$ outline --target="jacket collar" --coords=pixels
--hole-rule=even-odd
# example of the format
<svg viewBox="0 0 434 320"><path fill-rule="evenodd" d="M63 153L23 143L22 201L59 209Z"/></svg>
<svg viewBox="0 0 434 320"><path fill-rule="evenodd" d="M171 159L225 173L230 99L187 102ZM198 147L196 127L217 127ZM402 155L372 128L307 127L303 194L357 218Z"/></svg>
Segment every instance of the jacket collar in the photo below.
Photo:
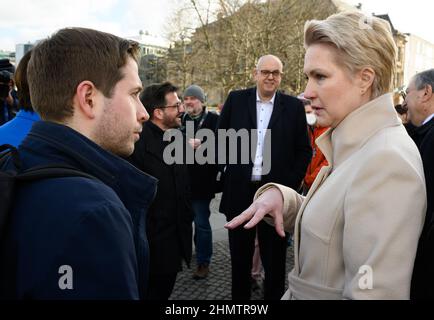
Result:
<svg viewBox="0 0 434 320"><path fill-rule="evenodd" d="M248 109L251 119L253 126L253 128L257 128L257 114L256 108L257 98L259 97L257 91L257 87L249 89L248 105ZM272 99L273 103L273 111L269 122L268 129L271 129L274 124L278 118L284 107L282 104L281 93L277 90Z"/></svg>
<svg viewBox="0 0 434 320"><path fill-rule="evenodd" d="M434 117L434 113L433 113L427 117L423 122L422 125L424 125L431 121Z"/></svg>
<svg viewBox="0 0 434 320"><path fill-rule="evenodd" d="M421 126L416 128L415 130L415 134L421 136L425 136L429 130L433 127L434 127L434 118L431 118L430 120Z"/></svg>
<svg viewBox="0 0 434 320"><path fill-rule="evenodd" d="M169 141L165 141L164 138L165 131L164 131L159 127L151 121L146 121L143 126L143 130L141 136L142 143L144 147L144 151L153 155L161 161L164 162L163 153L164 155L164 149L169 143ZM167 129L170 130L177 130L175 129Z"/></svg>
<svg viewBox="0 0 434 320"><path fill-rule="evenodd" d="M267 128L270 129L273 127L275 122L279 119L282 112L285 106L284 107L283 102L281 94L278 90L275 94L274 104L273 107L273 111Z"/></svg>
<svg viewBox="0 0 434 320"><path fill-rule="evenodd" d="M144 126L148 126L153 132L159 136L163 137L164 135L164 130L163 130L153 122L150 120L146 122L145 121Z"/></svg>
<svg viewBox="0 0 434 320"><path fill-rule="evenodd" d="M318 146L325 156L330 165L334 168L338 167L342 163L350 156L359 149L375 134L384 128L402 125L397 115L393 105L392 94L390 93L381 96L360 107L348 115L336 128L328 130L316 140Z"/></svg>
<svg viewBox="0 0 434 320"><path fill-rule="evenodd" d="M161 141L162 141L162 144L165 145L169 144L169 142L164 140L163 140L165 132L170 132L174 130L180 130L180 128L171 128L166 130L166 131L162 129L154 123L151 121L147 121L143 124L143 128L148 127L155 136L157 138L159 138L157 140L149 139L150 142ZM147 139L145 135L143 133L144 139Z"/></svg>
<svg viewBox="0 0 434 320"><path fill-rule="evenodd" d="M31 160L23 164L28 167L45 164L60 164L65 163L94 176L114 190L127 208L132 208L137 209L138 205L145 208L149 206L155 194L157 180L153 177L139 170L125 160L103 149L98 145L73 129L64 125L46 121L35 122L29 134L25 139L19 149L28 150L32 152Z"/></svg>
<svg viewBox="0 0 434 320"><path fill-rule="evenodd" d="M257 88L256 89L256 102L263 102L260 97ZM269 103L273 104L274 106L274 102L276 95L277 91L276 91L273 96L269 101Z"/></svg>
<svg viewBox="0 0 434 320"><path fill-rule="evenodd" d="M249 113L252 124L252 128L257 128L257 124L256 105L256 88L250 88L252 89L247 89L249 90L248 99L248 113Z"/></svg>

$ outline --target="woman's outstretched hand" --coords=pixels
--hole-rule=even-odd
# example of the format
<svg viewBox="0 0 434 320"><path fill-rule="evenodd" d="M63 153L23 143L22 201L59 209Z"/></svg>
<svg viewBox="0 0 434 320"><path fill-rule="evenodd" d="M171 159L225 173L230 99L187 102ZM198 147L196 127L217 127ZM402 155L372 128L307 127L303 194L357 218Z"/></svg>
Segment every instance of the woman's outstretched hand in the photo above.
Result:
<svg viewBox="0 0 434 320"><path fill-rule="evenodd" d="M257 199L242 213L234 218L225 225L225 228L229 229L233 229L248 221L244 226L244 228L249 229L255 226L263 219L266 214L273 218L276 231L281 237L285 237L285 234L283 224L283 197L281 191L277 188L274 187L267 190Z"/></svg>

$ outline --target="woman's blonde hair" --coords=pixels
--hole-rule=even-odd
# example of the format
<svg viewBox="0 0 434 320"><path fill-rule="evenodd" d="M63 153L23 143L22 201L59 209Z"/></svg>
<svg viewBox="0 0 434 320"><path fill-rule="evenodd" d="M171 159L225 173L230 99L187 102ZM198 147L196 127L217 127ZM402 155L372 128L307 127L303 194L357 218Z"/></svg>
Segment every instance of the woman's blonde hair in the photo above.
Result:
<svg viewBox="0 0 434 320"><path fill-rule="evenodd" d="M338 49L339 55L336 60L345 67L353 74L361 70L365 67L371 67L375 72L375 78L372 87L372 94L371 98L375 98L392 90L394 76L396 68L396 48L389 23L382 19L374 17L368 17L359 12L342 12L331 16L326 19L321 21L315 20L307 21L305 25L305 48L318 43L323 43L331 45Z"/></svg>

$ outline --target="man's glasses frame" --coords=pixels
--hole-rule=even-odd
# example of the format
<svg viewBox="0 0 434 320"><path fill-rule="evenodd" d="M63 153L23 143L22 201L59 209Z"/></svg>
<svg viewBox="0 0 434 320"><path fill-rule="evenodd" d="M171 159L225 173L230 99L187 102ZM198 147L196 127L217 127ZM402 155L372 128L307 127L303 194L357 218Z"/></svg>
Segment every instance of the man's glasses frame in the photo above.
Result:
<svg viewBox="0 0 434 320"><path fill-rule="evenodd" d="M174 105L165 106L159 107L156 108L160 109L175 108L177 108L178 112L179 110L179 109L183 103L182 102L178 102Z"/></svg>
<svg viewBox="0 0 434 320"><path fill-rule="evenodd" d="M267 78L271 75L275 78L281 77L283 74L284 73L279 70L259 70L260 74L265 77Z"/></svg>

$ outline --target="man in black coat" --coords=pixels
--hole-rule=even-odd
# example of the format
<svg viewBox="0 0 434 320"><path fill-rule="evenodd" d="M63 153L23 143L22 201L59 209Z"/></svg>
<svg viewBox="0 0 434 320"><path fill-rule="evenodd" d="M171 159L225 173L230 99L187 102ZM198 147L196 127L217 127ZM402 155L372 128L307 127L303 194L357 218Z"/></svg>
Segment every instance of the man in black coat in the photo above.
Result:
<svg viewBox="0 0 434 320"><path fill-rule="evenodd" d="M158 178L158 187L155 199L148 212L146 228L149 242L150 254L150 264L149 281L147 298L153 300L167 300L171 295L176 279L177 273L182 270L182 260L189 264L191 259L192 249L192 222L193 218L190 200L190 190L187 166L185 164L171 163L165 157L164 151L170 142L162 139L166 131L179 129L184 108L177 95L177 88L170 83L166 82L162 84L152 85L146 88L141 95L140 99L150 115L150 121L145 123L139 140L136 144L134 154L128 159L131 163L144 172ZM183 136L179 131L179 136Z"/></svg>
<svg viewBox="0 0 434 320"><path fill-rule="evenodd" d="M434 87L434 68L415 75L410 82L406 92L405 104L408 109L408 117L412 124L416 126L416 130L412 133L412 137L419 149L424 167L427 196L427 212L424 227L419 242L412 281L411 296L412 299L434 299L434 227L433 223L434 207L434 95L433 91Z"/></svg>
<svg viewBox="0 0 434 320"><path fill-rule="evenodd" d="M249 138L247 142L238 139L236 145L237 155L232 154L229 146L225 156L221 154L223 140L218 131L219 148L218 163L225 164L223 194L219 210L226 215L228 221L249 207L258 188L268 182L275 182L299 190L312 154L308 136L306 120L303 104L296 98L281 93L277 91L281 81L283 65L276 56L268 55L260 58L254 73L256 88L231 92L224 105L219 121L218 129L235 129L238 133L247 129ZM264 285L265 299L280 299L284 292L287 239L279 237L271 226L262 221L256 229L248 230L241 228L229 231L229 239L232 268L232 299L250 299L251 291L250 271L251 271L255 237L257 231L261 257L265 273L265 281ZM251 147L249 160L242 159L246 154L243 143Z"/></svg>
<svg viewBox="0 0 434 320"><path fill-rule="evenodd" d="M194 220L195 228L194 237L196 252L197 268L193 275L194 280L198 280L206 278L209 272L209 266L211 259L213 250L212 245L212 229L209 221L210 213L209 205L211 200L215 194L216 178L218 170L216 163L205 163L201 164L195 159L194 163L188 166L191 180L192 206L194 214ZM183 98L186 111L182 120L183 129L186 133L189 144L193 153L202 152L201 147L202 143L206 144L206 138L201 138L202 135L195 136L200 131L208 130L214 134L217 126L218 115L212 112L209 112L204 104L205 100L205 95L203 89L196 85L190 85L184 92ZM205 158L208 155L204 154Z"/></svg>

